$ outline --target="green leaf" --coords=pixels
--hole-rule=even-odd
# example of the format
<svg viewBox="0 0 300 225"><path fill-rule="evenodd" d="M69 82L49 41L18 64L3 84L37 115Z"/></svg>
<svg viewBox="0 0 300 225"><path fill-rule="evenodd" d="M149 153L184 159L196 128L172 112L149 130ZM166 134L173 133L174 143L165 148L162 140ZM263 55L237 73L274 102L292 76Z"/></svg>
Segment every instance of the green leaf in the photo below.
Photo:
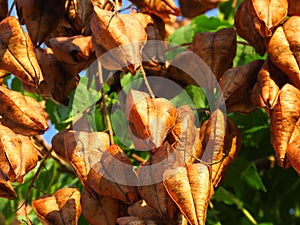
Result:
<svg viewBox="0 0 300 225"><path fill-rule="evenodd" d="M273 223L267 222L265 223L260 223L256 225L273 225Z"/></svg>
<svg viewBox="0 0 300 225"><path fill-rule="evenodd" d="M168 42L173 43L180 44L178 45L185 43L189 43L193 41L193 38L196 33L205 32L214 32L220 29L228 27L232 27L233 26L229 22L220 20L219 18L213 17L208 17L205 15L201 15L196 17L191 21L191 23L178 29L172 34L168 37Z"/></svg>
<svg viewBox="0 0 300 225"><path fill-rule="evenodd" d="M222 202L229 205L236 205L239 209L243 208L243 202L241 200L236 197L231 193L224 188L222 187L220 187L215 193L213 197L216 200L220 202Z"/></svg>
<svg viewBox="0 0 300 225"><path fill-rule="evenodd" d="M192 97L188 94L186 90L184 90L179 94L177 95L173 98L169 100L177 107L177 108L184 105L188 105L192 108L196 108L196 106L194 102L193 101Z"/></svg>
<svg viewBox="0 0 300 225"><path fill-rule="evenodd" d="M9 85L11 82L13 75L12 75L6 71L6 73L3 79L2 83L8 87L9 87Z"/></svg>
<svg viewBox="0 0 300 225"><path fill-rule="evenodd" d="M24 91L23 88L22 82L17 78L15 76L11 81L11 82L10 86L12 90L20 92L23 92Z"/></svg>
<svg viewBox="0 0 300 225"><path fill-rule="evenodd" d="M76 89L69 95L70 100L68 106L59 105L50 100L46 101L46 110L50 116L50 120L57 130L60 130L66 127L68 124L82 116L84 112L89 110L93 113L93 107L95 107L95 103L100 99L101 93L97 91L94 83L90 86L88 86L88 77L81 77L78 85Z"/></svg>
<svg viewBox="0 0 300 225"><path fill-rule="evenodd" d="M169 100L177 107L179 107L184 105L188 105L192 108L208 108L207 102L206 100L206 96L202 89L199 87L191 85L188 85L182 92L171 99Z"/></svg>
<svg viewBox="0 0 300 225"><path fill-rule="evenodd" d="M191 98L197 109L198 108L208 108L208 104L207 101L206 96L203 90L199 87L191 85L188 85L185 89L185 90Z"/></svg>
<svg viewBox="0 0 300 225"><path fill-rule="evenodd" d="M221 222L219 220L218 222L213 225L221 225Z"/></svg>
<svg viewBox="0 0 300 225"><path fill-rule="evenodd" d="M234 24L234 20L236 9L236 7L244 0L228 0L230 1L221 2L218 7L218 8L219 9L218 16L221 20L225 20L231 23L232 24Z"/></svg>
<svg viewBox="0 0 300 225"><path fill-rule="evenodd" d="M168 37L168 42L173 43L179 44L188 43L192 42L193 38L193 37L195 34L195 25L192 21L191 23L178 29Z"/></svg>
<svg viewBox="0 0 300 225"><path fill-rule="evenodd" d="M122 87L124 92L127 94L128 94L130 89L132 88L134 89L138 89L141 85L143 82L142 74L141 74L139 70L135 76L134 77L131 73L123 74L123 75L120 81Z"/></svg>
<svg viewBox="0 0 300 225"><path fill-rule="evenodd" d="M111 117L112 127L116 136L122 144L131 147L133 147L133 144L132 139L131 141L127 128L128 130L128 125L126 117L124 113L121 109L117 108L112 112Z"/></svg>
<svg viewBox="0 0 300 225"><path fill-rule="evenodd" d="M237 39L238 42L237 47L236 55L233 62L234 67L246 64L254 60L262 59L265 60L267 56L266 53L264 56L260 56L259 54L255 52L255 49L251 46L247 44L247 41L242 38L238 36Z"/></svg>
<svg viewBox="0 0 300 225"><path fill-rule="evenodd" d="M254 164L250 164L242 173L241 175L241 179L245 180L251 187L257 190L261 190L265 192L267 191L265 186L264 185L260 176L257 171L256 166Z"/></svg>
<svg viewBox="0 0 300 225"><path fill-rule="evenodd" d="M208 17L205 15L201 15L196 17L192 20L193 25L194 23L195 25L195 33L202 32L215 32L223 28L225 28L232 27L232 23L231 25L228 21L223 21L218 18L214 17Z"/></svg>
<svg viewBox="0 0 300 225"><path fill-rule="evenodd" d="M88 89L88 78L86 77L81 77L80 81L76 89L75 90L72 94L71 106L72 110L72 117L76 117L76 116L95 104L100 98L101 97L101 93L97 91L95 87L89 87Z"/></svg>

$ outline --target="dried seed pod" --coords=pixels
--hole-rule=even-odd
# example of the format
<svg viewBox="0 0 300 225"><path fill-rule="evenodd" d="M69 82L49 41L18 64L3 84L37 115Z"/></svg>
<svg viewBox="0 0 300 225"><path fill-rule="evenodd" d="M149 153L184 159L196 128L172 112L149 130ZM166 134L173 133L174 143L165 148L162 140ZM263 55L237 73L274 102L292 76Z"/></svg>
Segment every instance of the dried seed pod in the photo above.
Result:
<svg viewBox="0 0 300 225"><path fill-rule="evenodd" d="M247 113L255 109L255 106L251 104L251 97L250 99L251 90L255 84L257 77L257 75L264 61L260 60L255 60L245 65L239 66L232 69L227 70L221 79L220 84L221 88L223 92L223 97L225 101L227 108L227 112L236 112Z"/></svg>
<svg viewBox="0 0 300 225"><path fill-rule="evenodd" d="M76 175L88 191L91 191L89 187L86 184L87 180L87 176L91 168L100 160L102 155L110 145L109 141L109 137L107 133L101 132L88 132L68 130L62 130L54 136L52 140L52 146L57 155L70 164L74 171Z"/></svg>
<svg viewBox="0 0 300 225"><path fill-rule="evenodd" d="M88 133L80 131L70 131L64 134L64 146L69 164L71 165L75 172L75 173L80 180L84 186L86 186L87 178L88 174L90 170L95 164L99 162L103 154L109 146L109 134L102 132L96 132Z"/></svg>
<svg viewBox="0 0 300 225"><path fill-rule="evenodd" d="M117 219L117 223L120 225L147 225L144 220L141 219L137 217L132 216L129 216L125 217L121 217Z"/></svg>
<svg viewBox="0 0 300 225"><path fill-rule="evenodd" d="M138 192L136 187L137 183L137 179L136 175L133 171L131 162L126 155L119 146L115 145L111 145L102 155L101 159L91 168L88 174L87 181L87 185L100 195L105 196L111 197L122 201L127 204L132 203L138 199Z"/></svg>
<svg viewBox="0 0 300 225"><path fill-rule="evenodd" d="M286 151L287 158L292 167L293 167L300 177L300 146L299 141L297 138L295 141L291 142L288 146L287 150Z"/></svg>
<svg viewBox="0 0 300 225"><path fill-rule="evenodd" d="M101 0L67 0L66 3L66 13L68 21L72 24L72 27L76 28L76 30L80 31L80 32L88 26L90 25L90 18L93 12L93 7L96 6L102 9L113 11L115 10L116 11L120 8L122 4L122 0L113 0L109 1Z"/></svg>
<svg viewBox="0 0 300 225"><path fill-rule="evenodd" d="M93 41L93 46L96 52L96 55L99 59L103 67L112 70L120 70L124 68L128 69L132 74L135 74L136 70L140 67L142 59L141 54L141 50L145 43L146 43L147 37L146 33L140 22L131 15L121 14L115 14L109 11L100 9L100 8L95 6L94 9L95 13L92 15L91 22L91 26ZM107 50L109 53L103 55Z"/></svg>
<svg viewBox="0 0 300 225"><path fill-rule="evenodd" d="M132 205L128 207L128 214L131 216L135 216L141 218L142 218L145 220L150 220L159 221L160 219L160 217L154 209L147 205L147 203L143 200L139 200Z"/></svg>
<svg viewBox="0 0 300 225"><path fill-rule="evenodd" d="M0 0L0 21L2 20L7 16L8 12L8 0Z"/></svg>
<svg viewBox="0 0 300 225"><path fill-rule="evenodd" d="M198 15L202 14L209 10L217 7L219 3L223 2L225 0L179 0L180 8L181 11L183 16L189 18L193 18Z"/></svg>
<svg viewBox="0 0 300 225"><path fill-rule="evenodd" d="M49 48L44 49L36 48L35 52L39 61L39 64L44 75L44 79L38 87L37 92L42 96L46 98L50 98L57 102L61 104L67 105L69 101L69 93L75 89L79 82L79 77L77 73L70 74L63 69L61 65L56 58L52 50Z"/></svg>
<svg viewBox="0 0 300 225"><path fill-rule="evenodd" d="M65 8L65 0L55 0L51 1L35 0L27 0L25 1L21 0L17 0L16 2L18 13L18 15L21 15L20 20L24 20L28 32L31 39L34 44L40 44L44 42L49 33L58 25L60 18L64 16Z"/></svg>
<svg viewBox="0 0 300 225"><path fill-rule="evenodd" d="M263 56L266 50L265 45L265 41L263 37L257 31L253 21L253 18L249 12L246 1L243 1L239 6L235 15L235 27L238 35L248 41L250 45L251 45L255 48L256 52Z"/></svg>
<svg viewBox="0 0 300 225"><path fill-rule="evenodd" d="M2 123L10 128L16 132L25 135L33 135L40 134L44 133L47 128L48 130L48 125L45 117L47 114L38 102L32 98L25 96L18 92L10 90L3 86L0 86L0 99L2 100L2 104L0 106L0 113L2 116Z"/></svg>
<svg viewBox="0 0 300 225"><path fill-rule="evenodd" d="M0 128L0 162L1 160L0 168L1 174L7 178L7 180L13 181L13 182L17 180L18 175L19 175L21 170L22 154L22 143L18 136L10 129L8 127L4 126L1 123Z"/></svg>
<svg viewBox="0 0 300 225"><path fill-rule="evenodd" d="M65 147L64 138L65 134L71 131L67 130L68 129L62 129L64 130L60 130L56 135L54 135L51 141L53 150L54 150L57 155L62 159L67 162L69 162L69 157L67 153L68 153ZM74 149L76 145L76 141L73 145Z"/></svg>
<svg viewBox="0 0 300 225"><path fill-rule="evenodd" d="M148 149L157 148L161 146L170 130L174 125L176 120L177 114L175 106L170 102L166 99L160 98L153 99L146 93L134 90L131 90L128 95L126 101L126 113L132 133L133 133L132 138L134 142L136 148L144 149Z"/></svg>
<svg viewBox="0 0 300 225"><path fill-rule="evenodd" d="M33 143L30 138L30 137L19 134L16 134L16 135L21 141L21 147L22 145L21 154L21 162L20 171L17 177L17 181L21 183L23 183L23 179L26 174L36 166L39 158L39 153L37 149L35 147Z"/></svg>
<svg viewBox="0 0 300 225"><path fill-rule="evenodd" d="M286 0L274 0L270 1L264 0L246 0L247 9L248 9L255 27L262 37L268 37L272 36L272 33L275 28L280 25L281 22L286 18L288 7L288 1Z"/></svg>
<svg viewBox="0 0 300 225"><path fill-rule="evenodd" d="M163 146L157 149L153 156L148 160L146 164L140 167L138 173L138 182L139 186L138 189L141 196L146 202L149 206L156 210L161 218L168 217L169 219L173 219L175 215L177 210L176 205L172 201L168 195L163 185L163 175L164 171L174 164L174 154L172 155L171 151L171 147L168 142L165 142Z"/></svg>
<svg viewBox="0 0 300 225"><path fill-rule="evenodd" d="M293 16L286 20L286 21L283 25L278 27L275 31L270 40L268 44L268 49L267 49L271 62L286 74L296 88L300 88L300 73L299 64L300 58L299 50L300 44L300 40L297 38L300 34L298 27L300 20L300 16Z"/></svg>
<svg viewBox="0 0 300 225"><path fill-rule="evenodd" d="M179 16L180 14L180 9L176 7L176 6L173 0L153 0L155 1L147 0L129 0L133 3L138 7L140 8L142 12L145 12L151 14L155 14L155 15L164 19L168 18L170 14L172 15Z"/></svg>
<svg viewBox="0 0 300 225"><path fill-rule="evenodd" d="M251 102L255 105L261 107L272 109L276 104L277 100L280 90L284 84L288 82L288 77L280 70L273 64L270 62L269 57L264 63L257 76L257 81L251 92Z"/></svg>
<svg viewBox="0 0 300 225"><path fill-rule="evenodd" d="M300 2L296 0L288 0L288 16L300 16Z"/></svg>
<svg viewBox="0 0 300 225"><path fill-rule="evenodd" d="M163 66L162 62L165 62L165 51L166 47L163 41L166 35L165 28L165 23L158 17L154 15L150 15L143 13L130 12L130 14L134 16L141 24L147 34L147 41L142 50L142 61L144 69L146 69L148 74L153 71L154 72L161 71Z"/></svg>
<svg viewBox="0 0 300 225"><path fill-rule="evenodd" d="M212 166L212 178L213 180L220 166L220 163L224 156L223 153L224 153L225 137L226 133L227 119L225 115L221 110L218 109L213 112L208 120L201 126L200 131L200 139L202 143L204 150L201 160L205 162L210 164L214 163Z"/></svg>
<svg viewBox="0 0 300 225"><path fill-rule="evenodd" d="M83 33L86 35L91 35L90 27L85 28L87 29L81 30L83 29L78 30L78 28L74 27L70 20L65 16L63 17L58 18L58 23L50 33L49 32L46 38L45 37L44 43L48 46L50 46L49 41L51 38L62 37L70 37L78 35L80 35ZM74 0L69 0L72 1Z"/></svg>
<svg viewBox="0 0 300 225"><path fill-rule="evenodd" d="M20 79L24 84L35 87L43 80L42 74L35 55L33 46L31 41L28 35L24 31L21 26L18 20L14 17L9 16L2 20L0 23L0 68L4 69L12 73Z"/></svg>
<svg viewBox="0 0 300 225"><path fill-rule="evenodd" d="M81 201L82 211L83 215L90 225L98 225L100 220L102 225L112 225L116 224L116 221L119 215L120 206L119 208L120 203L118 200L108 197L104 196L100 196L95 193L91 194L86 190L84 190L81 196Z"/></svg>
<svg viewBox="0 0 300 225"><path fill-rule="evenodd" d="M7 182L7 178L3 175L1 169L0 171L0 198L6 198L12 200L14 200L17 196L17 195L12 186Z"/></svg>
<svg viewBox="0 0 300 225"><path fill-rule="evenodd" d="M164 185L166 189L170 196L177 205L181 212L185 217L191 225L205 225L207 207L211 199L213 189L212 188L211 181L210 172L207 166L203 164L195 163L197 164L191 164L186 167L177 167L173 169L169 169L165 171L164 176Z"/></svg>
<svg viewBox="0 0 300 225"><path fill-rule="evenodd" d="M70 74L76 77L78 73L89 66L92 62L96 60L95 54L92 48L92 40L91 36L86 36L78 35L80 36L66 37L58 37L49 39L49 43L54 53L55 57L60 63L64 70Z"/></svg>
<svg viewBox="0 0 300 225"><path fill-rule="evenodd" d="M49 224L64 225L78 225L78 219L81 213L80 196L80 191L74 188L63 188L58 190L52 195L48 194L41 197L37 199L32 202L33 207L40 221L45 225Z"/></svg>
<svg viewBox="0 0 300 225"><path fill-rule="evenodd" d="M14 182L16 181L22 183L25 175L37 165L39 154L37 150L29 137L14 133L13 131L6 127L0 124L0 147L1 145L0 154L0 159L1 163L0 168L0 173L4 176L9 180Z"/></svg>
<svg viewBox="0 0 300 225"><path fill-rule="evenodd" d="M225 71L231 68L233 64L233 60L235 56L236 52L237 45L236 40L236 31L232 28L225 28L215 32L205 32L199 33L194 36L192 45L191 45L190 49L202 59L211 69L217 80L223 75ZM228 44L224 45L224 43L225 42Z"/></svg>
<svg viewBox="0 0 300 225"><path fill-rule="evenodd" d="M275 150L278 163L281 167L287 167L288 165L286 155L286 151L288 147L289 143L295 140L295 138L292 139L294 133L296 132L299 134L298 126L298 122L300 117L300 91L296 88L290 84L286 84L281 90L278 99L277 103L274 108L270 112L270 124L271 142Z"/></svg>
<svg viewBox="0 0 300 225"><path fill-rule="evenodd" d="M225 175L226 169L236 158L242 143L241 140L241 136L239 131L235 124L230 120L218 109L213 112L208 120L203 123L200 130L200 139L202 142L203 149L206 149L201 159L202 160L209 163L212 163L211 167L211 171L212 183L214 187L218 187L223 179Z"/></svg>
<svg viewBox="0 0 300 225"><path fill-rule="evenodd" d="M201 143L199 139L199 132L197 128L194 123L195 123L195 118L193 113L191 109L187 104L178 108L177 111L178 115L174 126L171 130L167 138L173 149L176 158L174 163L179 166L184 166L184 165L192 163L198 159L202 154L202 148Z"/></svg>
<svg viewBox="0 0 300 225"><path fill-rule="evenodd" d="M175 82L181 86L192 85L204 87L207 91L207 93L213 93L213 90L218 87L219 84L208 65L198 56L192 51L187 50L177 54L168 67L167 72L163 77L170 79Z"/></svg>

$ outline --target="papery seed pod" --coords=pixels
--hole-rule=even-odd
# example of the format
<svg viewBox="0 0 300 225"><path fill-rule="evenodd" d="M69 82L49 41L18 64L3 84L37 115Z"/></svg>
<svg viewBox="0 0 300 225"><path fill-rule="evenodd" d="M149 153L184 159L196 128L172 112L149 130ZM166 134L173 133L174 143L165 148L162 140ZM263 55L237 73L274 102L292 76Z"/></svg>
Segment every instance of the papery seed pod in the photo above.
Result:
<svg viewBox="0 0 300 225"><path fill-rule="evenodd" d="M142 12L145 12L150 14L154 14L164 19L168 18L170 14L172 15L179 16L180 14L180 9L176 7L176 6L173 0L153 0L155 1L147 0L129 0L133 3L138 7L140 8Z"/></svg>
<svg viewBox="0 0 300 225"><path fill-rule="evenodd" d="M91 36L85 36L77 35L79 36L67 37L58 37L49 39L49 45L50 45L55 57L60 63L64 70L70 74L76 77L78 73L79 73L84 69L88 67L92 62L96 60L95 54L92 48L92 40Z"/></svg>
<svg viewBox="0 0 300 225"><path fill-rule="evenodd" d="M276 104L280 90L284 84L288 82L288 77L280 70L273 64L270 62L269 57L264 63L257 76L257 81L251 92L251 102L256 106L273 109Z"/></svg>
<svg viewBox="0 0 300 225"><path fill-rule="evenodd" d="M24 96L19 92L13 91L3 86L0 86L0 98L2 102L0 106L0 113L2 116L2 124L6 125L16 132L25 135L35 135L44 133L48 129L48 125L46 119L46 113L39 103L31 97Z"/></svg>
<svg viewBox="0 0 300 225"><path fill-rule="evenodd" d="M17 197L17 193L14 190L12 186L8 183L7 178L5 178L4 174L3 176L1 169L0 172L0 198L6 198L12 200L16 198Z"/></svg>
<svg viewBox="0 0 300 225"><path fill-rule="evenodd" d="M192 164L185 167L177 167L173 169L168 169L164 174L164 185L166 189L170 196L177 205L181 212L186 218L191 225L204 225L206 220L206 213L208 205L212 196L212 191L213 191L209 169L206 165L197 163L196 164Z"/></svg>
<svg viewBox="0 0 300 225"><path fill-rule="evenodd" d="M264 61L260 60L255 60L247 64L230 69L225 72L220 82L220 86L223 92L222 98L224 98L226 105L226 110L229 112L236 112L247 113L252 111L256 108L251 102L251 91L256 81L258 73Z"/></svg>
<svg viewBox="0 0 300 225"><path fill-rule="evenodd" d="M120 202L119 200L104 196L100 196L95 193L91 194L86 190L84 190L81 196L81 200L82 212L84 217L88 222L91 225L98 225L100 220L102 225L112 225L116 224L116 221L119 215L120 206Z"/></svg>
<svg viewBox="0 0 300 225"><path fill-rule="evenodd" d="M191 45L190 49L204 61L209 67L212 71L217 80L219 80L226 70L230 69L232 67L234 58L236 53L237 44L236 39L236 31L232 28L225 28L219 30L216 32L204 32L195 34L192 45ZM224 43L225 42L228 44L224 45Z"/></svg>
<svg viewBox="0 0 300 225"><path fill-rule="evenodd" d="M0 21L2 20L7 16L8 12L8 0L0 0Z"/></svg>
<svg viewBox="0 0 300 225"><path fill-rule="evenodd" d="M44 42L46 38L49 34L58 24L60 18L64 16L65 8L65 0L55 0L51 1L35 0L28 0L24 1L18 0L16 2L18 13L18 15L23 15L19 19L24 21L30 37L32 41L35 45Z"/></svg>
<svg viewBox="0 0 300 225"><path fill-rule="evenodd" d="M251 45L255 48L256 52L263 56L266 50L265 44L265 41L263 37L257 31L253 21L253 18L249 12L246 1L243 1L239 6L235 15L235 27L238 35L248 41L250 45Z"/></svg>
<svg viewBox="0 0 300 225"><path fill-rule="evenodd" d="M139 21L135 19L132 15L118 14L105 10L103 10L98 7L94 7L95 14L94 12L91 18L91 26L93 41L93 46L96 52L96 55L99 59L103 67L107 69L114 70L128 69L133 75L137 71L141 64L141 50L145 43L146 43L147 37L146 33ZM104 54L107 50L110 53Z"/></svg>
<svg viewBox="0 0 300 225"><path fill-rule="evenodd" d="M132 203L138 199L137 183L137 179L136 175L133 171L131 162L123 151L119 146L115 145L111 145L102 155L98 162L91 168L88 174L87 181L87 185L100 195L105 196L111 197L122 201L127 204Z"/></svg>
<svg viewBox="0 0 300 225"><path fill-rule="evenodd" d="M271 142L275 150L278 163L281 167L288 167L288 162L286 156L286 151L290 143L295 140L295 135L297 139L298 137L293 133L300 134L298 127L298 123L300 116L300 91L296 88L290 84L286 84L281 90L278 99L277 103L274 108L270 112L270 124Z"/></svg>
<svg viewBox="0 0 300 225"><path fill-rule="evenodd" d="M8 71L18 77L24 84L35 87L43 80L43 77L35 55L33 45L28 35L24 31L19 22L15 17L10 16L3 19L0 23L0 57L1 59L0 64L0 68Z"/></svg>
<svg viewBox="0 0 300 225"><path fill-rule="evenodd" d="M78 225L78 219L81 213L80 196L80 191L74 188L63 188L58 190L54 194L50 195L45 195L37 199L32 202L33 207L39 219L43 225L51 224L62 225Z"/></svg>
<svg viewBox="0 0 300 225"><path fill-rule="evenodd" d="M136 148L143 149L148 149L157 148L161 146L170 130L174 125L176 120L177 114L175 106L170 102L166 99L160 98L153 99L146 93L134 90L131 90L128 95L126 101L126 113L132 133L132 138Z"/></svg>
<svg viewBox="0 0 300 225"><path fill-rule="evenodd" d="M209 10L217 7L219 3L223 2L225 0L179 0L180 8L181 11L183 16L189 18L193 18L198 15L202 14Z"/></svg>
<svg viewBox="0 0 300 225"><path fill-rule="evenodd" d="M194 123L195 123L195 118L193 113L191 109L187 104L178 108L177 111L178 115L175 124L171 130L167 138L173 149L173 153L176 157L174 164L178 166L183 166L194 162L198 160L202 154L202 150L201 142L199 139L199 132L197 128Z"/></svg>
<svg viewBox="0 0 300 225"><path fill-rule="evenodd" d="M300 20L300 16L293 16L287 19L283 25L278 27L270 39L268 43L268 47L267 49L271 62L286 74L289 78L294 86L300 89L300 71L299 67L300 53L299 55L300 40L297 38L300 34L298 27Z"/></svg>
<svg viewBox="0 0 300 225"><path fill-rule="evenodd" d="M279 26L282 21L286 18L288 7L288 1L286 0L274 0L270 1L262 0L246 0L246 5L249 12L252 18L253 23L256 29L260 34L263 37L269 37L271 36L274 29L278 26Z"/></svg>
<svg viewBox="0 0 300 225"><path fill-rule="evenodd" d="M175 156L174 151L167 141L164 145L157 149L150 159L143 165L139 168L138 173L138 182L139 186L138 188L140 196L144 199L147 204L154 209L161 218L165 218L174 219L177 209L175 204L170 198L167 193L163 185L163 175L164 171L175 164Z"/></svg>

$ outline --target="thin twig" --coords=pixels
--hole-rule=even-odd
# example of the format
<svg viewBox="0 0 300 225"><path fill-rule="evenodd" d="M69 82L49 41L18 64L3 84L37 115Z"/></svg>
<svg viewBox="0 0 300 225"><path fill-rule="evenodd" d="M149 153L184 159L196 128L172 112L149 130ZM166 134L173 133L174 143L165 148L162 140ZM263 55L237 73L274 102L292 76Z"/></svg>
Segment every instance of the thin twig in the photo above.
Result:
<svg viewBox="0 0 300 225"><path fill-rule="evenodd" d="M31 191L32 187L34 187L34 183L36 180L41 170L42 169L47 158L51 155L52 149L50 149L44 157L39 166L31 181L28 189L26 193L25 200L25 202L20 206L22 207L24 203L25 207L24 208L26 220L28 225L32 225L31 221L30 220L28 215L27 208L29 197L29 195Z"/></svg>
<svg viewBox="0 0 300 225"><path fill-rule="evenodd" d="M192 158L193 158L200 163L206 165L211 166L209 165L214 165L222 162L226 156L223 152L222 157L220 160L212 162L208 162L204 161L203 160L196 157L189 153Z"/></svg>
<svg viewBox="0 0 300 225"><path fill-rule="evenodd" d="M112 7L113 5L113 10L114 10L112 15L109 20L107 27L108 28L110 24L111 21L116 14L118 14L118 3L116 3L111 0L106 0L106 1L103 6L102 9L106 9L105 8L109 3Z"/></svg>
<svg viewBox="0 0 300 225"><path fill-rule="evenodd" d="M132 8L133 6L133 4L130 4L130 5L124 8L118 10L118 13L120 13L126 10L128 10Z"/></svg>
<svg viewBox="0 0 300 225"><path fill-rule="evenodd" d="M193 43L191 42L187 43L185 43L171 47L165 50L165 52L176 50L179 48L185 47L188 46L189 46Z"/></svg>
<svg viewBox="0 0 300 225"><path fill-rule="evenodd" d="M191 109L197 111L199 113L203 113L207 115L210 115L211 113L209 109L205 108L199 108L191 107Z"/></svg>
<svg viewBox="0 0 300 225"><path fill-rule="evenodd" d="M242 208L241 210L243 213L252 224L256 225L257 223L257 222L249 212L248 210L243 207Z"/></svg>
<svg viewBox="0 0 300 225"><path fill-rule="evenodd" d="M33 135L33 138L39 145L40 146L42 147L44 152L49 152L51 148L51 146L45 141L43 137L39 135L35 135L34 137Z"/></svg>
<svg viewBox="0 0 300 225"><path fill-rule="evenodd" d="M145 163L148 161L146 160L134 153L130 156L133 158L133 159L140 163Z"/></svg>
<svg viewBox="0 0 300 225"><path fill-rule="evenodd" d="M98 77L101 89L102 99L103 105L103 109L106 121L109 134L110 139L110 143L111 145L114 144L113 133L113 132L110 119L107 111L106 104L106 97L104 89L104 81L102 71L102 67L100 62L98 59ZM101 105L100 106L101 108Z"/></svg>
<svg viewBox="0 0 300 225"><path fill-rule="evenodd" d="M252 46L247 42L241 41L237 41L237 44L241 44L247 46Z"/></svg>
<svg viewBox="0 0 300 225"><path fill-rule="evenodd" d="M11 15L13 9L16 3L16 0L14 0L8 12L7 17Z"/></svg>
<svg viewBox="0 0 300 225"><path fill-rule="evenodd" d="M51 153L51 158L52 158L59 163L61 167L61 171L66 172L64 173L73 174L74 176L74 171L68 167L68 164L63 160L53 151ZM39 146L36 147L41 147L43 148L43 152L48 153L50 150L51 152L51 146L45 141L43 137L39 135L37 135L33 136L34 141L35 140Z"/></svg>
<svg viewBox="0 0 300 225"><path fill-rule="evenodd" d="M151 88L147 78L146 75L145 71L142 65L141 64L140 68L143 78L145 82L146 88L147 88L150 95L153 100L155 97L155 96Z"/></svg>

